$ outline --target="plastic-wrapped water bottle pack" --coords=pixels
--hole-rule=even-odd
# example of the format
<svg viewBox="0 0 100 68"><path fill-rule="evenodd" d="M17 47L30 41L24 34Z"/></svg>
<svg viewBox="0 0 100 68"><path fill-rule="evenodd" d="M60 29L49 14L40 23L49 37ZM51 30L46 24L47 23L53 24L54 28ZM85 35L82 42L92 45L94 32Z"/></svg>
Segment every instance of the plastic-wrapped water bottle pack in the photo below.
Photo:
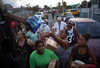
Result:
<svg viewBox="0 0 100 68"><path fill-rule="evenodd" d="M44 28L46 24L40 17L33 16L35 17L29 17L27 21L26 19L27 24L29 27L33 32L34 34L36 32L41 25L42 23L42 28Z"/></svg>

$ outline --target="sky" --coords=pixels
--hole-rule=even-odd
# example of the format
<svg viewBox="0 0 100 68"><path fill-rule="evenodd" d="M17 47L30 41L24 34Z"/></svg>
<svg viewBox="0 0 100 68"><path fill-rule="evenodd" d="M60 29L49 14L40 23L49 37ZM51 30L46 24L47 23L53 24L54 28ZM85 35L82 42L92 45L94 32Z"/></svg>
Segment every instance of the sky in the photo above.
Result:
<svg viewBox="0 0 100 68"><path fill-rule="evenodd" d="M45 6L43 5L48 5L50 8L50 5L53 7L57 6L57 3L60 2L62 3L62 0L7 0L2 0L4 4L10 4L14 7L12 8L18 7L22 6L21 5L26 7L26 4L29 4L29 2L31 7L36 5L40 5L38 6L42 8ZM77 4L82 2L84 0L63 0L63 1L67 2L67 5ZM88 0L86 1L91 1L89 0Z"/></svg>

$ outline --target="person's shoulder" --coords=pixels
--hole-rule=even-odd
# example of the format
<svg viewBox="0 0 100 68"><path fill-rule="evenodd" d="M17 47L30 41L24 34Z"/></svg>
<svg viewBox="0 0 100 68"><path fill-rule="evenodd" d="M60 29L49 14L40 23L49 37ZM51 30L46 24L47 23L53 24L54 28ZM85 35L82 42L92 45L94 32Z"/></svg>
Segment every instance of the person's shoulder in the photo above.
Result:
<svg viewBox="0 0 100 68"><path fill-rule="evenodd" d="M67 25L65 22L61 21L62 24L66 24Z"/></svg>
<svg viewBox="0 0 100 68"><path fill-rule="evenodd" d="M48 29L49 27L50 26L46 25L45 29Z"/></svg>
<svg viewBox="0 0 100 68"><path fill-rule="evenodd" d="M48 53L54 52L50 50L48 50L50 49L46 49L44 50Z"/></svg>
<svg viewBox="0 0 100 68"><path fill-rule="evenodd" d="M37 50L36 50L32 52L30 56L31 57L35 57L33 56L37 54Z"/></svg>
<svg viewBox="0 0 100 68"><path fill-rule="evenodd" d="M70 42L66 39L62 40L67 43L68 43Z"/></svg>
<svg viewBox="0 0 100 68"><path fill-rule="evenodd" d="M55 22L55 24L58 24L58 22Z"/></svg>

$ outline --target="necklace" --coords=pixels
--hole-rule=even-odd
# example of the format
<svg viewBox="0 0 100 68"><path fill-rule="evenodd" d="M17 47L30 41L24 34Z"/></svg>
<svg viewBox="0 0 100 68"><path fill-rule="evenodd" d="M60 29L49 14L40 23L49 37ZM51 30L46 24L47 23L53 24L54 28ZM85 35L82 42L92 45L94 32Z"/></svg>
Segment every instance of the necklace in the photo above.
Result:
<svg viewBox="0 0 100 68"><path fill-rule="evenodd" d="M43 60L43 58L40 59Z"/></svg>

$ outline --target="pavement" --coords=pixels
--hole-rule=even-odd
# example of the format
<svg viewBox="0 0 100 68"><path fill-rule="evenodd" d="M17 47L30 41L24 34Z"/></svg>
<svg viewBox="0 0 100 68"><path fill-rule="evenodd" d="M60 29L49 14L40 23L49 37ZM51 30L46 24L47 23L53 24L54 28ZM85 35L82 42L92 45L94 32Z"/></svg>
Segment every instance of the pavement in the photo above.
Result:
<svg viewBox="0 0 100 68"><path fill-rule="evenodd" d="M54 19L52 19L52 14L50 12L48 15L49 19L52 21L52 25L53 27L56 22L57 22L56 15L54 15ZM61 17L61 14L58 15Z"/></svg>

